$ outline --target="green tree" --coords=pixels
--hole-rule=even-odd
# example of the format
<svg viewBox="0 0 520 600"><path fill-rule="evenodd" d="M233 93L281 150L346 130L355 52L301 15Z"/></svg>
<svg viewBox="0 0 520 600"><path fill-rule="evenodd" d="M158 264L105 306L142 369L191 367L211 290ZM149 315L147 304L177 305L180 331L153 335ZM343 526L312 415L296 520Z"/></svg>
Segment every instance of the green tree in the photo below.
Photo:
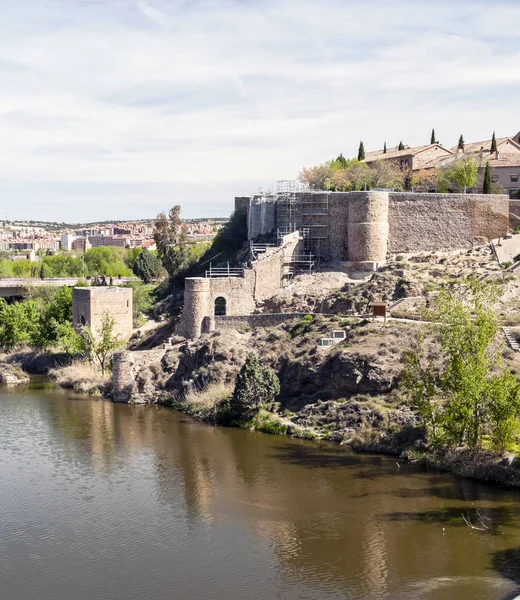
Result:
<svg viewBox="0 0 520 600"><path fill-rule="evenodd" d="M233 212L228 222L222 227L219 230L213 241L211 248L213 254L224 252L229 253L233 253L240 249L247 240L247 211L243 208L239 208Z"/></svg>
<svg viewBox="0 0 520 600"><path fill-rule="evenodd" d="M171 279L179 275L187 265L188 252L187 247L187 238L186 229L182 222L180 215L181 209L179 205L175 205L170 210L168 216L161 212L156 218L155 225L154 239L156 244L159 258L163 266Z"/></svg>
<svg viewBox="0 0 520 600"><path fill-rule="evenodd" d="M491 194L492 192L491 173L491 169L489 161L486 164L483 185L483 193L486 194Z"/></svg>
<svg viewBox="0 0 520 600"><path fill-rule="evenodd" d="M149 283L154 279L160 277L162 269L160 262L156 255L147 249L143 249L141 253L136 257L133 267L133 273L145 283Z"/></svg>
<svg viewBox="0 0 520 600"><path fill-rule="evenodd" d="M102 317L101 327L95 332L88 327L83 327L80 334L82 339L82 349L84 354L90 361L98 364L101 369L103 376L115 351L123 345L122 341L119 336L114 333L114 327L115 321L106 311Z"/></svg>
<svg viewBox="0 0 520 600"><path fill-rule="evenodd" d="M345 168L347 165L347 161L342 154L341 152L340 155L336 158L335 162L336 162L343 168Z"/></svg>
<svg viewBox="0 0 520 600"><path fill-rule="evenodd" d="M495 131L493 131L492 139L491 144L490 153L494 153L497 152L497 145Z"/></svg>
<svg viewBox="0 0 520 600"><path fill-rule="evenodd" d="M459 138L458 145L458 149L462 151L464 151L465 147L465 144L462 133Z"/></svg>
<svg viewBox="0 0 520 600"><path fill-rule="evenodd" d="M50 300L43 307L39 316L38 329L34 340L36 345L41 348L54 347L70 355L73 355L81 351L81 340L78 334L74 330L72 320L72 289L64 285L63 287L54 292Z"/></svg>
<svg viewBox="0 0 520 600"><path fill-rule="evenodd" d="M358 158L357 156L358 161L363 161L365 158L365 153L363 141L361 141L359 145L358 154Z"/></svg>
<svg viewBox="0 0 520 600"><path fill-rule="evenodd" d="M398 150L401 151L405 149L405 147L402 141L400 141L398 146Z"/></svg>
<svg viewBox="0 0 520 600"><path fill-rule="evenodd" d="M2 298L0 298L0 346L9 349L24 345L33 345L37 339L39 320L39 312L35 300L28 300L9 304Z"/></svg>
<svg viewBox="0 0 520 600"><path fill-rule="evenodd" d="M387 152L387 147L386 140L384 143L383 154L386 154Z"/></svg>
<svg viewBox="0 0 520 600"><path fill-rule="evenodd" d="M464 444L472 448L480 447L485 428L489 429L494 447L502 452L511 445L518 432L518 421L520 414L520 393L517 379L507 371L497 374L498 358L491 348L498 329L497 320L491 308L498 296L496 286L492 284L482 284L473 280L466 283L458 294L451 290L440 293L434 317L438 323L432 331L432 335L440 347L440 357L436 360L432 358L432 353L425 350L420 336L415 346L404 354L406 367L403 376L403 384L413 405L417 408L434 443L451 446Z"/></svg>
<svg viewBox="0 0 520 600"><path fill-rule="evenodd" d="M435 130L433 129L432 128L430 144L435 144L437 143L435 134Z"/></svg>
<svg viewBox="0 0 520 600"><path fill-rule="evenodd" d="M448 178L456 185L458 189L466 193L467 189L472 187L476 184L478 169L476 162L471 157L467 156L454 162L450 169L448 171Z"/></svg>
<svg viewBox="0 0 520 600"><path fill-rule="evenodd" d="M273 401L280 391L280 386L278 378L272 369L261 367L255 355L249 355L240 370L235 381L235 385L231 401L231 411L239 418L245 420L249 420L258 414L262 407Z"/></svg>

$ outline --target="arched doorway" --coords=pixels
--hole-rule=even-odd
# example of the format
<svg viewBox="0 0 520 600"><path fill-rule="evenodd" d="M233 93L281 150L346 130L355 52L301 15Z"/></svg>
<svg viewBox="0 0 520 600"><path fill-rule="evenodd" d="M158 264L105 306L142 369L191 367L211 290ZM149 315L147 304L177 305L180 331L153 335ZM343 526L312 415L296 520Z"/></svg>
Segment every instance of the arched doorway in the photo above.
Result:
<svg viewBox="0 0 520 600"><path fill-rule="evenodd" d="M223 297L218 297L215 299L214 306L214 315L217 316L225 316L226 314L226 299Z"/></svg>

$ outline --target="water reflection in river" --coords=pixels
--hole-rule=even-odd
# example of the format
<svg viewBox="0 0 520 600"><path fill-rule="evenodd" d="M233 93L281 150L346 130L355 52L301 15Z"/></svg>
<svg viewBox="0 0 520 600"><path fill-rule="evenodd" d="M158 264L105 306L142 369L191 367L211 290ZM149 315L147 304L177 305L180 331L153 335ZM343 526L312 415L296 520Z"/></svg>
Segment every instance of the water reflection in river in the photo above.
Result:
<svg viewBox="0 0 520 600"><path fill-rule="evenodd" d="M499 599L514 598L520 585L519 494L431 472L422 472L387 457L355 455L335 446L204 426L166 408L117 405L100 400L70 399L62 394L35 391L21 394L0 394L0 573L1 599L167 599L294 598ZM474 515L477 507L490 521L489 532L472 531L462 522L462 513Z"/></svg>

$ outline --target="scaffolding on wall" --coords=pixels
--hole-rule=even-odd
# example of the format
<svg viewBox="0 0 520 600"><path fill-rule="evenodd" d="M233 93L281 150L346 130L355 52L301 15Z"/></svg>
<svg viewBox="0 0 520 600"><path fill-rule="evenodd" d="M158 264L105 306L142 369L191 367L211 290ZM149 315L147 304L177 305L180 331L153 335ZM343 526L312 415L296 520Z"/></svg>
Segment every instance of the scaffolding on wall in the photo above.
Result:
<svg viewBox="0 0 520 600"><path fill-rule="evenodd" d="M328 254L329 246L329 192L314 192L308 190L297 195L301 208L301 229L304 240L304 248L305 254L315 255L317 264Z"/></svg>
<svg viewBox="0 0 520 600"><path fill-rule="evenodd" d="M300 207L297 198L297 182L290 180L277 181L276 194L276 206L277 212L276 216L277 228L277 237L279 243L282 237L299 229L300 225Z"/></svg>

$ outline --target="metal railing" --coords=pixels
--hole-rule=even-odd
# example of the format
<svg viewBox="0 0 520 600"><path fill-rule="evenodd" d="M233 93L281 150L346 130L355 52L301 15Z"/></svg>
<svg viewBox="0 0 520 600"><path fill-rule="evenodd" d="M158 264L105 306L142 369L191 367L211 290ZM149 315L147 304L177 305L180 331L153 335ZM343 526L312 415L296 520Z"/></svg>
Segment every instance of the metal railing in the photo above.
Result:
<svg viewBox="0 0 520 600"><path fill-rule="evenodd" d="M210 264L209 270L206 270L205 275L207 278L224 277L244 277L244 268L231 268L228 262L226 267L214 267Z"/></svg>

